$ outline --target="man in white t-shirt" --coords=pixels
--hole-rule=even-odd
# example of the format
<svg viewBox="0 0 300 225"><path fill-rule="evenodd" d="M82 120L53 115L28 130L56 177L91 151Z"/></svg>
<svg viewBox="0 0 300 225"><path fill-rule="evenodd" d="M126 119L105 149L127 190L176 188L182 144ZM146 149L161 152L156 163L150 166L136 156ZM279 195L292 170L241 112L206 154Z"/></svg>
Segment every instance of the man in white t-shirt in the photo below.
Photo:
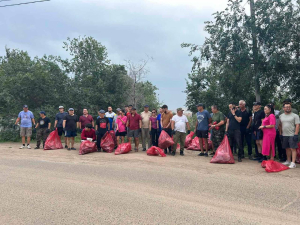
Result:
<svg viewBox="0 0 300 225"><path fill-rule="evenodd" d="M171 120L171 126L174 139L174 142L172 154L174 157L176 153L177 144L179 140L180 142L180 155L184 156L184 147L186 135L186 128L188 128L188 135L190 132L190 126L187 118L183 113L184 110L182 108L178 108L177 111L177 115L173 116L173 117Z"/></svg>

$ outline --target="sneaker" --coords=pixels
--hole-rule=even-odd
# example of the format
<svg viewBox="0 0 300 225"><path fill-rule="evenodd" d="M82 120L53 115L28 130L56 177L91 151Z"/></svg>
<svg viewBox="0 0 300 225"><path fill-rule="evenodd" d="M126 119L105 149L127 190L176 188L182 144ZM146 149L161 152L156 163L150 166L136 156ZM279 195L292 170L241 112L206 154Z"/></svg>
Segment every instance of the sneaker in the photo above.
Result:
<svg viewBox="0 0 300 225"><path fill-rule="evenodd" d="M27 148L30 149L31 149L30 145L27 145Z"/></svg>
<svg viewBox="0 0 300 225"><path fill-rule="evenodd" d="M198 154L198 156L204 156L204 153L200 152L202 153Z"/></svg>
<svg viewBox="0 0 300 225"><path fill-rule="evenodd" d="M168 152L165 148L164 152L167 156Z"/></svg>
<svg viewBox="0 0 300 225"><path fill-rule="evenodd" d="M292 162L291 163L289 167L291 169L296 168L296 164Z"/></svg>
<svg viewBox="0 0 300 225"><path fill-rule="evenodd" d="M208 155L213 156L216 154L213 152L212 152Z"/></svg>
<svg viewBox="0 0 300 225"><path fill-rule="evenodd" d="M100 152L101 152L101 148L98 148L97 151Z"/></svg>
<svg viewBox="0 0 300 225"><path fill-rule="evenodd" d="M37 145L34 149L40 149Z"/></svg>
<svg viewBox="0 0 300 225"><path fill-rule="evenodd" d="M177 155L176 154L176 152L174 151L170 154L173 156Z"/></svg>
<svg viewBox="0 0 300 225"><path fill-rule="evenodd" d="M143 151L146 151L146 148L143 148Z"/></svg>
<svg viewBox="0 0 300 225"><path fill-rule="evenodd" d="M183 156L184 156L184 152L182 151L180 151L180 155Z"/></svg>
<svg viewBox="0 0 300 225"><path fill-rule="evenodd" d="M253 160L253 159L252 155L247 156L249 157L249 160Z"/></svg>
<svg viewBox="0 0 300 225"><path fill-rule="evenodd" d="M288 166L292 163L291 162L287 161L286 161L285 162L281 164Z"/></svg>
<svg viewBox="0 0 300 225"><path fill-rule="evenodd" d="M22 145L19 149L24 149L26 147Z"/></svg>
<svg viewBox="0 0 300 225"><path fill-rule="evenodd" d="M76 148L72 147L71 150L76 150Z"/></svg>
<svg viewBox="0 0 300 225"><path fill-rule="evenodd" d="M72 148L67 148L68 151L72 150L70 149Z"/></svg>
<svg viewBox="0 0 300 225"><path fill-rule="evenodd" d="M238 162L242 162L242 157L238 157Z"/></svg>
<svg viewBox="0 0 300 225"><path fill-rule="evenodd" d="M207 157L208 157L208 153L204 153L204 156Z"/></svg>
<svg viewBox="0 0 300 225"><path fill-rule="evenodd" d="M65 145L65 148L68 149L68 147L69 146Z"/></svg>

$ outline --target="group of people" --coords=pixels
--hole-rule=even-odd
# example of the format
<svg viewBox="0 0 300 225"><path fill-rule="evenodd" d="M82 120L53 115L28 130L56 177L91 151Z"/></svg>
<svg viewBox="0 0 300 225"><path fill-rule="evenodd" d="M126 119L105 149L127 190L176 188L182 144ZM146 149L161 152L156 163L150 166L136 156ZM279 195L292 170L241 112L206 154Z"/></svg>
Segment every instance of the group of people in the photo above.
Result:
<svg viewBox="0 0 300 225"><path fill-rule="evenodd" d="M211 105L211 114L205 109L205 105L201 103L197 105L197 118L194 131L199 140L201 151L198 156L208 156L208 138L212 140L213 151L211 155L215 154L214 150L218 148L226 134L230 143L231 149L238 154L238 161L241 162L244 157L244 143L246 139L248 150L248 159L261 161L266 160L268 155L274 161L275 153L275 142L277 145L279 159L291 168L295 168L296 150L298 146L299 118L297 110L292 108L291 100L288 99L284 101L282 110L277 112L274 108L274 104L270 103L262 109L260 102L254 102L252 112L246 108L246 102L242 99L237 106L235 103L229 104L229 112L227 116L220 112L217 105ZM145 104L143 113L138 114L136 109L131 104L123 109L117 108L114 114L112 107L108 107L108 111L100 110L96 120L89 114L87 109L83 109L83 115L79 117L74 114L74 109L70 107L66 113L64 107L59 105L59 111L55 117L54 129L57 129L59 137L64 133L65 143L65 147L69 150L76 150L74 147L74 139L77 135L77 131L81 133L81 140L85 140L90 139L97 142L98 151L101 151L101 140L107 131L114 130L117 138L117 143L125 143L125 136L129 142L134 141L134 151L138 151L140 136L141 136L143 152L152 146L158 146L158 141L160 134L163 130L174 139L174 145L163 151L167 154L176 155L176 151L177 143L180 143L180 155L184 155L184 146L186 135L190 133L190 125L187 117L183 114L184 110L181 108L177 108L177 114L173 115L173 113L166 104L160 108L158 113L156 109L149 110L149 106ZM39 150L42 140L44 144L51 129L51 121L46 115L45 111L40 111L40 117L36 123L32 112L28 110L28 106L24 104L23 109L19 114L15 124L20 123L20 135L22 138L22 146L19 148L30 148L30 140L32 133L32 124L34 125L34 129L39 128L37 132L37 144L35 148ZM256 155L252 155L252 141L254 141ZM25 146L25 137L27 137L27 146Z"/></svg>

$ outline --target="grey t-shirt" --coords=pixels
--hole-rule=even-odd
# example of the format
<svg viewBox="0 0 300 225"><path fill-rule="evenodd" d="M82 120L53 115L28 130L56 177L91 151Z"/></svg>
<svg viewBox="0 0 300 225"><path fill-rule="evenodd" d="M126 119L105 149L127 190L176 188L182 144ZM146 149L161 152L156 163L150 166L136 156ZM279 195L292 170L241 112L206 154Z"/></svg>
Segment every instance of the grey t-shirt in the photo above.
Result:
<svg viewBox="0 0 300 225"><path fill-rule="evenodd" d="M299 117L299 116L294 113L289 113L291 114L281 114L279 118L282 125L282 135L285 136L294 136L295 134L295 128L297 124L300 124Z"/></svg>

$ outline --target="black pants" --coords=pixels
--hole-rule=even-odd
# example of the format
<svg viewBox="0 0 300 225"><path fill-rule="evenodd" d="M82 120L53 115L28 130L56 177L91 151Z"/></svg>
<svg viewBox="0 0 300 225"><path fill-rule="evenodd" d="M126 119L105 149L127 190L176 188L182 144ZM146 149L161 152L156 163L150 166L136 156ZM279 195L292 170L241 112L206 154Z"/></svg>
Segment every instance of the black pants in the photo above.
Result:
<svg viewBox="0 0 300 225"><path fill-rule="evenodd" d="M240 126L242 127L240 127L241 135L241 139L242 147L244 147L244 141L245 139L247 144L248 150L248 155L252 155L252 142L251 144L252 138L252 134L250 130L245 127Z"/></svg>
<svg viewBox="0 0 300 225"><path fill-rule="evenodd" d="M242 157L243 153L243 149L241 139L241 131L239 130L228 130L228 133L230 145L231 149L233 149L233 143L235 143L237 148L238 148L238 157Z"/></svg>
<svg viewBox="0 0 300 225"><path fill-rule="evenodd" d="M286 160L287 156L286 155L286 150L282 148L282 144L280 138L279 132L280 131L276 130L276 137L275 141L277 146L278 151L278 155L279 159L281 159Z"/></svg>
<svg viewBox="0 0 300 225"><path fill-rule="evenodd" d="M100 147L102 137L106 134L104 133L99 133L97 136L97 148L100 149L101 149L101 145Z"/></svg>
<svg viewBox="0 0 300 225"><path fill-rule="evenodd" d="M156 146L157 148L158 144L158 136L157 129L155 129L151 128L151 132L152 146Z"/></svg>
<svg viewBox="0 0 300 225"><path fill-rule="evenodd" d="M163 129L171 138L172 136L172 131L169 127L168 129ZM172 146L170 146L169 148L168 146L169 152L172 152ZM164 150L167 151L167 149Z"/></svg>

